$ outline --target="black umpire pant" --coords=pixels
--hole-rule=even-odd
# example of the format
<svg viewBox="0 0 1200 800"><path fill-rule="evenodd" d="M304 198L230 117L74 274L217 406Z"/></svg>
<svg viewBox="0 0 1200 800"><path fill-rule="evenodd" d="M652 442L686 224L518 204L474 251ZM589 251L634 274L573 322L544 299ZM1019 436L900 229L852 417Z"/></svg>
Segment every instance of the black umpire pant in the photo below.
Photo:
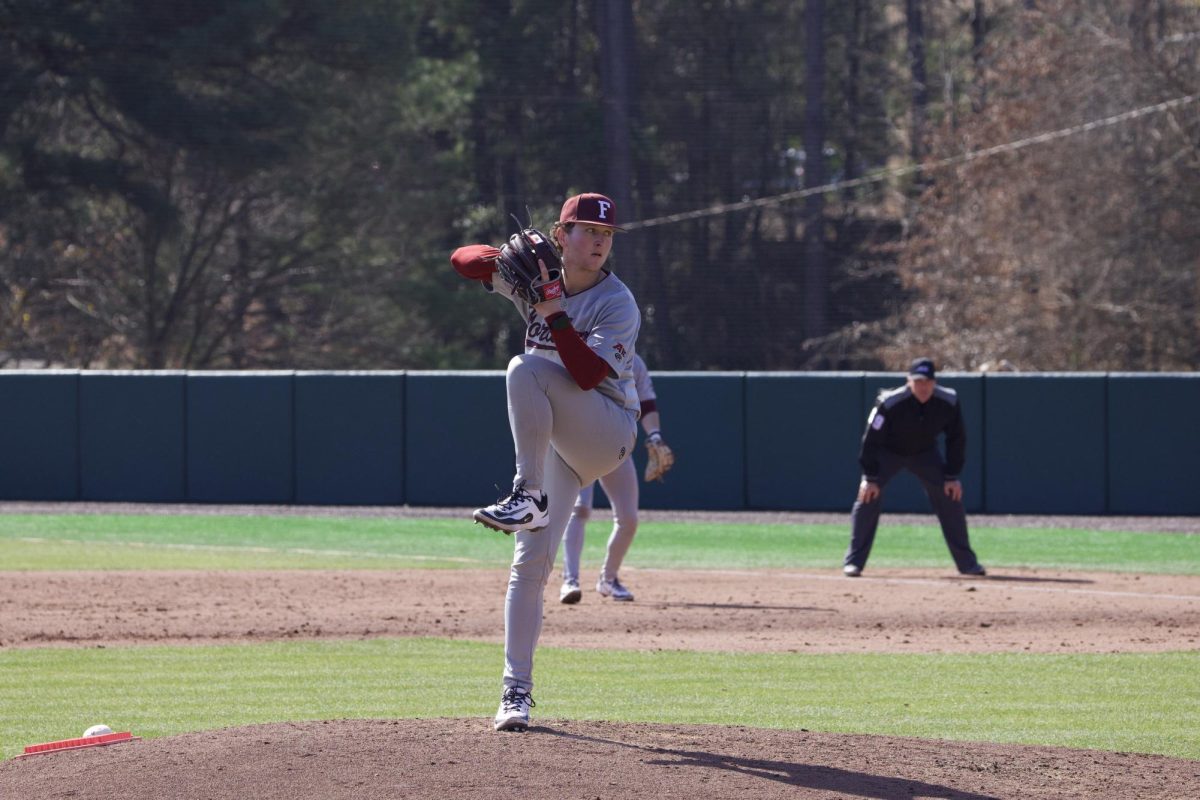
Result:
<svg viewBox="0 0 1200 800"><path fill-rule="evenodd" d="M855 502L851 511L852 527L851 542L843 563L864 568L876 535L881 510L884 487L902 470L907 469L918 477L930 501L941 526L944 538L959 572L965 572L977 564L976 556L969 544L966 516L963 503L949 498L944 491L944 464L938 450L932 450L911 456L903 456L887 451L881 452L878 485L881 490L880 496L871 503Z"/></svg>

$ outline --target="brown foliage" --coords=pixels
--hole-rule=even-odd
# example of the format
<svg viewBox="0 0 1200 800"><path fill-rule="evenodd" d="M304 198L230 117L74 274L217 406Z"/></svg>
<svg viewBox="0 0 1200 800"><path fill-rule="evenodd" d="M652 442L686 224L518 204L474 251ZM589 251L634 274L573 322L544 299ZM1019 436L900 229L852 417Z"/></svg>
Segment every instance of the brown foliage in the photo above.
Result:
<svg viewBox="0 0 1200 800"><path fill-rule="evenodd" d="M1025 370L1176 370L1200 366L1200 229L1194 224L1200 196L1200 103L1196 102L1016 151L973 161L940 173L922 199L901 269L903 284L918 295L890 321L892 337L877 352L885 363L901 363L914 351L935 353L948 366L971 370L1006 358ZM1025 12L989 44L988 104L976 114L940 131L934 142L934 158L944 158L1045 132L1063 129L1200 91L1197 51L1200 9L1190 3L1131 0L1056 0Z"/></svg>

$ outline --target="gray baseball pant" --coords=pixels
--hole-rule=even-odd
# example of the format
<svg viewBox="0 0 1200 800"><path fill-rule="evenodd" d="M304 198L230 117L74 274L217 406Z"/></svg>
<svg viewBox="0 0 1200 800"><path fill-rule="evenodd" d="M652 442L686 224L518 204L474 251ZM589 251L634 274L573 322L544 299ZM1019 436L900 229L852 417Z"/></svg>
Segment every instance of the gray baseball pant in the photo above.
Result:
<svg viewBox="0 0 1200 800"><path fill-rule="evenodd" d="M565 529L581 487L611 472L630 456L636 439L636 413L593 390L582 391L561 364L536 355L522 354L511 360L506 379L510 419L516 448L517 482L524 480L528 488L541 489L547 494L549 523L539 532L518 531L505 606L505 686L532 690L533 657L542 624L544 592Z"/></svg>
<svg viewBox="0 0 1200 800"><path fill-rule="evenodd" d="M639 492L637 469L632 459L626 458L617 469L598 480L612 504L613 526L607 546L605 559L599 575L609 581L616 578L637 531ZM578 581L580 577L580 564L586 525L593 509L594 483L583 488L580 492L567 527L563 544L563 579Z"/></svg>
<svg viewBox="0 0 1200 800"><path fill-rule="evenodd" d="M935 449L911 456L904 456L886 451L881 451L878 484L881 490L880 497L870 503L855 502L851 510L852 528L851 541L843 563L864 568L876 535L882 504L882 489L902 470L907 469L918 477L939 521L945 541L958 570L962 572L977 565L976 555L970 547L964 504L960 501L954 501L945 495L944 461Z"/></svg>

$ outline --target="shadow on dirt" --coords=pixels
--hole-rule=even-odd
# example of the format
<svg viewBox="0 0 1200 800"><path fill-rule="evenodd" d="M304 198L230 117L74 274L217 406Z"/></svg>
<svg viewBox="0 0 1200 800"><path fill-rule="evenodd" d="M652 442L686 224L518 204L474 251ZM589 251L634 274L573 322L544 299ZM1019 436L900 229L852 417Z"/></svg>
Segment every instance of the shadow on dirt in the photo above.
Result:
<svg viewBox="0 0 1200 800"><path fill-rule="evenodd" d="M661 609L682 608L693 608L719 610L745 610L762 611L766 610L779 611L795 611L833 613L837 609L817 607L733 603L659 603L654 606Z"/></svg>
<svg viewBox="0 0 1200 800"><path fill-rule="evenodd" d="M953 576L946 579L949 580L964 581L968 580L973 581L1027 583L1085 584L1094 584L1095 580L1089 579L1040 577L1028 576L1004 575L990 572L988 576L982 578L975 576Z"/></svg>
<svg viewBox="0 0 1200 800"><path fill-rule="evenodd" d="M660 759L643 759L643 764L676 768L689 767L727 771L747 777L773 781L787 785L881 800L904 797L927 797L951 800L1001 800L995 796L957 790L952 787L897 777L878 775L824 766L730 756L714 753L638 745L615 740L570 733L543 726L533 726L528 732L633 749L664 757Z"/></svg>

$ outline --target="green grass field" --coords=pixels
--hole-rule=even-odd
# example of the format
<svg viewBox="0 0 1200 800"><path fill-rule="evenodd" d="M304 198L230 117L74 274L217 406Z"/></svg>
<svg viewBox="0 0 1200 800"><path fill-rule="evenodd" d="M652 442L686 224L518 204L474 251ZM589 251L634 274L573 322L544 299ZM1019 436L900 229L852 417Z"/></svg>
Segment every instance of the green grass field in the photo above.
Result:
<svg viewBox="0 0 1200 800"><path fill-rule="evenodd" d="M0 518L0 562L5 570L108 569L386 569L420 567L504 566L511 560L512 539L461 519L327 519L292 517L185 516L15 515ZM687 522L683 523L643 523L628 561L631 566L673 568L825 568L839 566L849 533L844 525L764 525ZM972 531L972 543L985 565L1200 575L1200 534L1105 532L1071 529L979 528ZM871 567L944 567L950 562L937 527L893 526L882 529L872 554ZM584 558L598 564L607 536L594 531L587 541Z"/></svg>
<svg viewBox="0 0 1200 800"><path fill-rule="evenodd" d="M1081 655L830 655L612 651L540 648L537 698L550 717L737 725L1110 749L1200 759L1200 653ZM321 718L491 716L503 660L500 646L442 639L383 639L351 642L288 642L218 646L0 649L0 757L9 758L27 744L74 736L97 721L147 737L251 723ZM511 540L458 520L339 520L298 517L0 516L0 570L363 568L504 566L511 556ZM628 563L642 567L837 567L846 540L843 526L644 524ZM1022 566L1185 574L1200 573L1200 535L978 528L971 535L982 560L992 568ZM881 532L871 566L948 566L948 557L935 527L891 527ZM584 559L597 564L605 536L591 535Z"/></svg>

